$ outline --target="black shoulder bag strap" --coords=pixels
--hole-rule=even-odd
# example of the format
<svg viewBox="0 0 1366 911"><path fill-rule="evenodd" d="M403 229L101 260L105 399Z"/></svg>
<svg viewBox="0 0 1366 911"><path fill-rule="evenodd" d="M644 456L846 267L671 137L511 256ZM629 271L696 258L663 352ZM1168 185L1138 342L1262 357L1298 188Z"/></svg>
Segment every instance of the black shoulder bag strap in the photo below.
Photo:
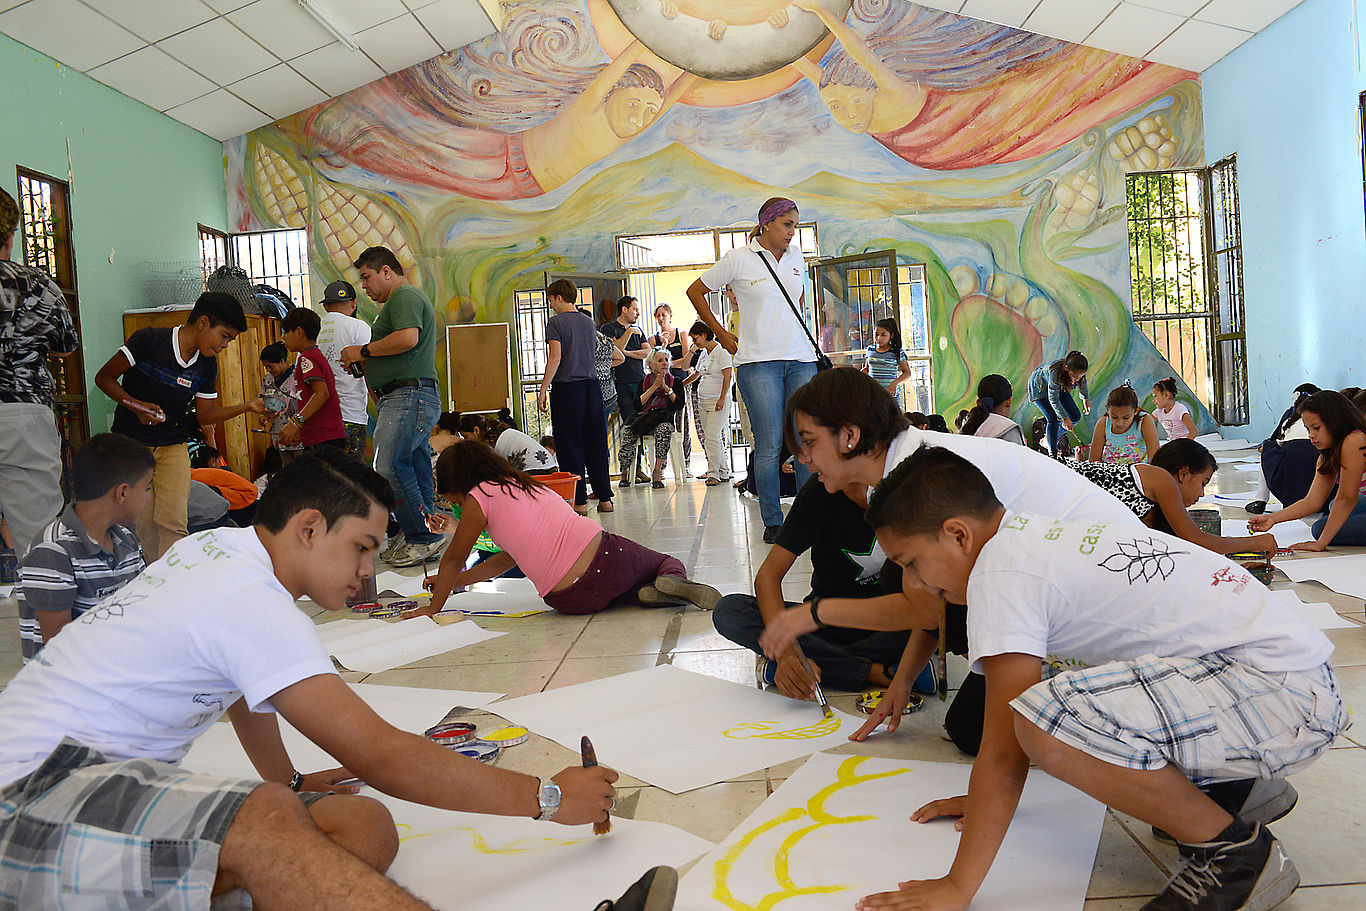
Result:
<svg viewBox="0 0 1366 911"><path fill-rule="evenodd" d="M757 254L770 273L812 346L816 356L817 371L823 371L833 367L831 360L822 352L795 304L792 300L786 289L761 249Z"/></svg>

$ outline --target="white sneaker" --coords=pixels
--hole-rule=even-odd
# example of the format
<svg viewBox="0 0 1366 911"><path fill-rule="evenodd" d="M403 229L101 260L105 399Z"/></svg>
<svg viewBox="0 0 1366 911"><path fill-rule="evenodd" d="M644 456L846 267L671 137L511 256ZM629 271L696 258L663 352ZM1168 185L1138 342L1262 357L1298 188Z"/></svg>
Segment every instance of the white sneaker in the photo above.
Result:
<svg viewBox="0 0 1366 911"><path fill-rule="evenodd" d="M406 543L387 560L391 566L400 567L418 566L440 557L449 539L444 536L429 544Z"/></svg>
<svg viewBox="0 0 1366 911"><path fill-rule="evenodd" d="M390 562L395 553L405 545L405 537L402 531L400 531L389 538L387 543L379 555L379 559L386 562Z"/></svg>

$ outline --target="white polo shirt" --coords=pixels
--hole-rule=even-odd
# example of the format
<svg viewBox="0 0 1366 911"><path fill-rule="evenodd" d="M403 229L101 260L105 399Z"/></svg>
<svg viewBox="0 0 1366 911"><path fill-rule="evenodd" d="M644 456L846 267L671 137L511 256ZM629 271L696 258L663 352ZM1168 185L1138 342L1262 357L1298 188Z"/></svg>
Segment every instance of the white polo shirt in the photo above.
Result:
<svg viewBox="0 0 1366 911"><path fill-rule="evenodd" d="M343 422L363 425L368 423L368 393L365 379L353 377L340 363L340 351L345 347L369 344L371 337L371 327L362 320L337 312L325 311L321 314L321 328L316 343L331 365Z"/></svg>
<svg viewBox="0 0 1366 911"><path fill-rule="evenodd" d="M803 328L760 256L768 260L799 311L804 287L805 263L799 246L793 243L776 264L771 253L763 249L756 238L744 247L738 247L728 252L701 276L702 283L710 290L718 290L729 284L736 295L739 315L738 330L739 347L734 358L735 365L778 360L814 362L817 356Z"/></svg>

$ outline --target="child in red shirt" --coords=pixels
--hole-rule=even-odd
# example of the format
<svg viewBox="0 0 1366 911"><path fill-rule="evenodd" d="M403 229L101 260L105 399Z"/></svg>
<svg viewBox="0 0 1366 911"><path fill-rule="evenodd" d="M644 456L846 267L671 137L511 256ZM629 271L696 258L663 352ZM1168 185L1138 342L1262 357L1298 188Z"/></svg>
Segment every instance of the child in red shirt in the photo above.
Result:
<svg viewBox="0 0 1366 911"><path fill-rule="evenodd" d="M298 417L295 422L284 427L280 435L281 442L287 445L299 440L306 448L326 444L344 448L346 436L337 395L333 370L316 344L321 325L320 316L307 308L297 308L290 311L281 322L282 340L287 348L298 355L294 373L300 396Z"/></svg>

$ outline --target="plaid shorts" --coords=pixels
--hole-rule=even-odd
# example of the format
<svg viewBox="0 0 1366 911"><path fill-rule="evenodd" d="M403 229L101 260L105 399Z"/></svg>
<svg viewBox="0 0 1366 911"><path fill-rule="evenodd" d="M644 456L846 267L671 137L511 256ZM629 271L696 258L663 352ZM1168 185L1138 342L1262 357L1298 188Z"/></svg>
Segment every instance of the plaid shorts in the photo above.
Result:
<svg viewBox="0 0 1366 911"><path fill-rule="evenodd" d="M148 760L108 761L100 754L68 739L63 741L39 769L0 791L0 907L164 911L210 908L220 846L239 808L260 781L195 775L170 764ZM239 907L250 907L250 900L240 890L231 894ZM213 901L213 908L225 908L223 901Z"/></svg>
<svg viewBox="0 0 1366 911"><path fill-rule="evenodd" d="M1306 768L1351 722L1341 701L1332 667L1326 663L1308 671L1266 674L1219 653L1195 658L1160 658L1153 656L1063 672L1033 686L1012 701L1011 708L1047 734L1098 759L1131 769L1154 770L1172 762L1198 785L1227 780L1283 777Z"/></svg>

